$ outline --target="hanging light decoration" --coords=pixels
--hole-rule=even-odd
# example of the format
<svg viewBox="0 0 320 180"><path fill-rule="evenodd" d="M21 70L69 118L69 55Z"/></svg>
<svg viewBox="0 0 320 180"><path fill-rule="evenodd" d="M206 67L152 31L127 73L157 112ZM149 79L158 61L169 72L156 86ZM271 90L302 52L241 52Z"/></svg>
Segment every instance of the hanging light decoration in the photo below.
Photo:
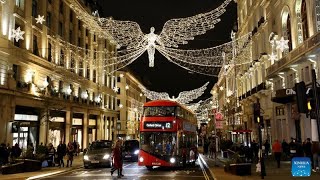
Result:
<svg viewBox="0 0 320 180"><path fill-rule="evenodd" d="M186 104L196 99L202 95L206 89L209 82L208 82L199 88L193 90L180 92L177 98L174 97L170 98L169 94L166 92L159 92L151 91L145 88L146 87L139 86L139 87L147 98L153 100L160 100L158 99L164 100L168 100L175 101L181 104Z"/></svg>

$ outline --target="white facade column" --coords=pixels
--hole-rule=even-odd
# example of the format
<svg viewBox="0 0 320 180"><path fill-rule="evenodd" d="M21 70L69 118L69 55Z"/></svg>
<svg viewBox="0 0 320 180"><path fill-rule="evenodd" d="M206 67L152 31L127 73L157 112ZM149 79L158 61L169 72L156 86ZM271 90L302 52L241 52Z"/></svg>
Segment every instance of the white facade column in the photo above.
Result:
<svg viewBox="0 0 320 180"><path fill-rule="evenodd" d="M0 140L1 144L3 142L10 143L12 146L13 138L11 130L12 126L12 121L14 120L15 108L15 101L13 96L5 95L0 95Z"/></svg>
<svg viewBox="0 0 320 180"><path fill-rule="evenodd" d="M71 124L73 116L72 108L68 107L66 109L65 127L65 142L66 144L70 142L72 140L71 135Z"/></svg>
<svg viewBox="0 0 320 180"><path fill-rule="evenodd" d="M88 117L89 115L87 110L85 110L83 118L83 136L82 141L83 139L82 145L82 149L83 149L87 148L88 144Z"/></svg>
<svg viewBox="0 0 320 180"><path fill-rule="evenodd" d="M45 109L41 109L41 112L39 118L40 123L39 132L39 143L44 143L42 144L47 145L49 137L48 138L49 134L48 130L49 122L49 116L48 111L45 107Z"/></svg>

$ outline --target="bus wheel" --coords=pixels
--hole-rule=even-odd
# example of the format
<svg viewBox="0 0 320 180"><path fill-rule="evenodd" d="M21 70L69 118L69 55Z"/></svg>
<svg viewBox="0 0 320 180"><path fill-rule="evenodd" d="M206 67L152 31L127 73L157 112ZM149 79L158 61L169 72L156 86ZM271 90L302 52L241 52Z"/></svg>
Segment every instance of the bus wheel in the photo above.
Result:
<svg viewBox="0 0 320 180"><path fill-rule="evenodd" d="M152 170L153 169L152 166L147 166L145 167L149 170Z"/></svg>

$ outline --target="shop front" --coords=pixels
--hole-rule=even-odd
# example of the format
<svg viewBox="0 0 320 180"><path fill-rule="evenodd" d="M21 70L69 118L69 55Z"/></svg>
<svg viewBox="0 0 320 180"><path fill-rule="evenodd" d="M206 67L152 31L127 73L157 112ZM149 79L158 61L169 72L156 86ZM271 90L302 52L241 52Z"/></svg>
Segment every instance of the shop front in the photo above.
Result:
<svg viewBox="0 0 320 180"><path fill-rule="evenodd" d="M84 115L80 113L75 113L73 114L72 123L71 134L72 138L72 142L76 142L78 145L80 150L82 148L83 136L83 121Z"/></svg>
<svg viewBox="0 0 320 180"><path fill-rule="evenodd" d="M49 143L52 143L54 147L57 147L59 145L60 141L65 142L65 119L66 113L61 111L51 111L50 114L49 131L49 135L48 139Z"/></svg>
<svg viewBox="0 0 320 180"><path fill-rule="evenodd" d="M28 145L29 145L33 144L34 148L39 142L39 112L34 108L30 107L16 106L14 118L14 120L12 123L12 132L13 140L12 145L18 144L21 149L26 150Z"/></svg>
<svg viewBox="0 0 320 180"><path fill-rule="evenodd" d="M96 115L89 115L88 133L88 140L89 144L90 144L95 141L97 140L97 120L98 116Z"/></svg>

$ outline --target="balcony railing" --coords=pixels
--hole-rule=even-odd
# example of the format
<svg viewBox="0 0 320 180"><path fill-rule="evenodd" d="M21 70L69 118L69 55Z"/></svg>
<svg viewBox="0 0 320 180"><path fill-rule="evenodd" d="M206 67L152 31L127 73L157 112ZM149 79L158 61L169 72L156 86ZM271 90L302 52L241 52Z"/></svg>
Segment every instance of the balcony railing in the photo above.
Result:
<svg viewBox="0 0 320 180"><path fill-rule="evenodd" d="M250 90L241 96L240 95L239 100L245 99L245 98L250 96L262 90L266 90L267 89L266 87L266 83L262 82L264 83L262 83L255 87Z"/></svg>

